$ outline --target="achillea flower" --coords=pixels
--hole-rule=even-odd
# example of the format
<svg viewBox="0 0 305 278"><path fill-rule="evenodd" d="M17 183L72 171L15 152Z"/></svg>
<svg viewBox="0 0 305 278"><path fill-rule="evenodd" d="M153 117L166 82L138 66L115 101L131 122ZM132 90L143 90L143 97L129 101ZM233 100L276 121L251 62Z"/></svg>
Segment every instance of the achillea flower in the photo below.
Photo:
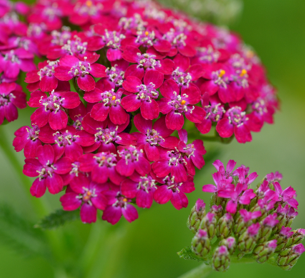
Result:
<svg viewBox="0 0 305 278"><path fill-rule="evenodd" d="M17 108L22 109L26 107L26 95L22 90L20 86L15 84L16 83L4 83L0 84L0 126L6 118L7 122L11 122L17 119L18 117L18 112Z"/></svg>
<svg viewBox="0 0 305 278"><path fill-rule="evenodd" d="M287 196L281 188L279 182L283 176L276 171L276 179L273 173L269 174L257 187L256 193L249 188L258 174L254 173L250 174L249 168L242 165L234 171L235 163L232 159L225 170L223 164L219 161L213 162L217 169L215 182L218 186L213 189L212 185L205 185L202 191L213 192L210 210L206 212L206 206L198 200L187 221L188 228L195 234L191 244L191 249L194 255L202 258L206 264L210 265L217 271L225 271L229 268L230 257L241 260L247 254L247 261L252 259L258 263L273 262L285 270L289 270L294 266L305 249L304 245L300 243L305 238L305 229L298 229L294 231L290 226L297 213L294 207L295 202L290 200L296 196L296 192L289 187L287 191ZM217 190L221 179L224 187L229 183L233 189ZM225 257L221 256L219 252L222 247ZM271 201L273 206L268 207ZM182 250L179 254L184 254Z"/></svg>
<svg viewBox="0 0 305 278"><path fill-rule="evenodd" d="M62 175L66 174L71 170L72 166L71 167L72 161L68 158L64 157L58 160L55 157L55 153L52 146L48 145L43 146L39 146L37 150L37 155L38 159L28 158L25 161L23 172L26 175L30 177L38 177L33 183L30 191L32 195L39 198L44 195L47 187L51 194L56 194L60 192L63 188L63 180L61 176Z"/></svg>

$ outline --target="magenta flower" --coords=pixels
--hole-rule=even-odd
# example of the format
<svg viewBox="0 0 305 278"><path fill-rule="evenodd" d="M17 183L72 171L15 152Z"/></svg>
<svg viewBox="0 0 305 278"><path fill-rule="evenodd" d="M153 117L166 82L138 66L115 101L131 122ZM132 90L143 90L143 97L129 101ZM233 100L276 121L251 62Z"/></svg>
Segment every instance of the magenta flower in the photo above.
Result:
<svg viewBox="0 0 305 278"><path fill-rule="evenodd" d="M192 87L196 90L198 89L194 82L195 81L202 76L203 72L203 67L199 64L195 64L191 65L190 63L190 59L187 57L183 56L179 53L174 59L174 67L170 78L176 82L179 87L186 88Z"/></svg>
<svg viewBox="0 0 305 278"><path fill-rule="evenodd" d="M123 132L126 128L129 122L123 125L115 125L111 122L107 120L103 122L96 121L87 114L83 120L83 124L84 130L93 135L94 135L94 140L91 146L85 148L85 152L92 152L96 150L99 152L105 152L110 151L108 152L116 153L116 144L123 145L135 145L137 140L133 135Z"/></svg>
<svg viewBox="0 0 305 278"><path fill-rule="evenodd" d="M177 146L179 141L177 137L169 136L174 132L168 129L165 124L165 117L161 117L154 123L150 120L146 120L138 113L134 118L134 122L135 126L139 132L137 132L131 134L137 138L137 143L139 146L143 146L143 148L147 157L149 161L155 161L159 160L160 155L158 145L164 148L173 149Z"/></svg>
<svg viewBox="0 0 305 278"><path fill-rule="evenodd" d="M226 210L231 213L234 214L236 213L237 205L240 204L246 205L250 204L251 200L257 195L253 192L253 189L248 189L244 191L243 190L243 185L239 182L234 189L235 190L229 191L224 191L218 192L218 196L224 198L228 198L229 200L226 206Z"/></svg>
<svg viewBox="0 0 305 278"><path fill-rule="evenodd" d="M240 107L233 107L228 110L225 115L224 118L217 123L216 129L220 136L226 138L231 137L234 133L236 137L236 138L239 143L244 143L253 141L252 140L252 136L248 127L247 128L247 123L248 119L245 112L242 112Z"/></svg>
<svg viewBox="0 0 305 278"><path fill-rule="evenodd" d="M178 132L180 140L178 146L178 148L181 153L185 155L184 158L186 162L186 166L188 170L189 173L194 176L195 174L195 168L196 166L199 170L200 169L205 165L205 162L203 158L203 155L207 153L204 147L203 142L202 140L194 140L191 144L187 144L188 139L187 138L187 131L183 129L182 129L178 131Z"/></svg>
<svg viewBox="0 0 305 278"><path fill-rule="evenodd" d="M256 224L252 224L247 230L249 236L256 237L260 229L260 223L254 223Z"/></svg>
<svg viewBox="0 0 305 278"><path fill-rule="evenodd" d="M26 95L23 91L22 93L22 88L14 83L4 83L0 84L0 126L6 118L7 122L11 122L17 119L18 117L18 112L17 108L22 109L26 107Z"/></svg>
<svg viewBox="0 0 305 278"><path fill-rule="evenodd" d="M172 205L178 210L185 208L188 206L188 200L185 194L186 193L190 193L194 191L195 189L193 179L194 178L188 177L187 181L181 182L177 182L175 181L175 177L171 176L171 179L168 175L163 181L164 185L159 186L157 189L154 194L154 198L156 202L160 204L164 204L168 202L169 201L171 201Z"/></svg>
<svg viewBox="0 0 305 278"><path fill-rule="evenodd" d="M144 84L142 84L141 80L135 76L131 76L127 77L123 84L123 87L127 96L123 98L121 103L124 108L127 112L133 112L140 108L141 114L145 120L152 120L158 118L159 114L159 106L156 100L157 100L159 96L159 92L156 90L162 85L164 76L157 71L151 70L145 74L144 79Z"/></svg>
<svg viewBox="0 0 305 278"><path fill-rule="evenodd" d="M139 175L143 176L149 173L151 168L149 161L145 158L143 153L143 149L131 145L129 146L118 146L118 152L120 159L117 164L116 170L117 170L119 174L126 177L130 176L136 171Z"/></svg>
<svg viewBox="0 0 305 278"><path fill-rule="evenodd" d="M171 174L172 177L174 177L176 182L182 182L187 181L187 172L186 163L187 163L183 157L181 152L178 150L167 150L159 148L160 154L160 159L156 162L152 164L152 168L154 173L155 173L158 178L163 178Z"/></svg>
<svg viewBox="0 0 305 278"><path fill-rule="evenodd" d="M63 186L63 180L61 176L68 173L71 169L71 160L65 157L58 160L55 157L55 153L52 146L48 145L39 146L37 150L37 155L38 159L28 158L25 161L23 172L26 176L33 177L39 177L34 181L30 191L32 195L38 198L44 195L47 187L51 194L57 194L62 190Z"/></svg>
<svg viewBox="0 0 305 278"><path fill-rule="evenodd" d="M94 120L99 121L105 121L109 114L110 121L117 125L122 125L129 121L129 116L126 112L121 105L121 98L124 90L115 91L110 85L102 87L99 87L104 84L96 84L96 88L90 92L86 92L84 98L87 102L92 103L96 103L92 108L90 115Z"/></svg>
<svg viewBox="0 0 305 278"><path fill-rule="evenodd" d="M91 172L91 177L94 182L101 183L106 183L110 178L110 181L119 186L123 180L121 173L117 169L117 155L113 153L107 152L101 152L93 155L92 153L85 154L79 158L80 165L79 170L86 172Z"/></svg>
<svg viewBox="0 0 305 278"><path fill-rule="evenodd" d="M121 190L122 194L128 198L132 198L130 199L136 198L136 205L142 208L150 208L153 202L154 197L154 193L157 189L156 182L150 175L145 176L141 176L135 173L127 179L124 180L121 185Z"/></svg>
<svg viewBox="0 0 305 278"><path fill-rule="evenodd" d="M60 80L64 81L68 81L73 78L77 78L77 83L80 89L84 91L90 91L94 90L95 86L95 81L93 77L99 78L107 76L106 75L105 71L106 67L100 64L95 63L91 60L84 56L84 60L82 61L77 58L73 56L66 56L60 59L59 66L55 68L55 77Z"/></svg>
<svg viewBox="0 0 305 278"><path fill-rule="evenodd" d="M271 228L275 227L279 222L279 220L277 220L277 213L273 213L275 214L271 214L267 216L264 220L262 224L265 226L267 226Z"/></svg>
<svg viewBox="0 0 305 278"><path fill-rule="evenodd" d="M64 109L71 109L75 108L80 104L80 100L78 94L74 92L57 92L51 91L50 96L40 91L36 91L31 93L31 97L27 104L31 107L39 107L31 116L31 122L39 127L44 127L48 122L53 130L59 130L64 129L67 125L68 121L68 117Z"/></svg>
<svg viewBox="0 0 305 278"><path fill-rule="evenodd" d="M20 49L13 50L3 51L4 56L3 58L0 54L0 73L3 72L6 77L14 80L18 77L20 70L27 72L32 71L36 69L36 67L33 61L34 55L31 53L23 49L19 48Z"/></svg>
<svg viewBox="0 0 305 278"><path fill-rule="evenodd" d="M37 150L40 145L41 147L41 141L39 140L39 136L40 130L38 126L34 125L32 128L28 126L25 126L20 128L14 133L16 137L14 138L13 145L15 149L16 152L19 152L24 149L24 156L27 158L36 158L37 156Z"/></svg>
<svg viewBox="0 0 305 278"><path fill-rule="evenodd" d="M254 220L260 217L261 217L262 214L261 211L258 211L250 212L244 209L240 209L239 212L243 220L243 222L247 223L248 222L252 220Z"/></svg>
<svg viewBox="0 0 305 278"><path fill-rule="evenodd" d="M290 230L293 230L291 229L293 228L289 227L282 226L281 231L280 229L280 234L287 238L291 238L289 237L293 236L294 232Z"/></svg>
<svg viewBox="0 0 305 278"><path fill-rule="evenodd" d="M56 89L58 85L58 79L54 76L55 72L55 68L57 68L60 62L56 61L46 61L38 64L39 70L28 72L26 77L25 82L29 84L27 87L30 91L34 91L39 89L44 92L50 92Z"/></svg>
<svg viewBox="0 0 305 278"><path fill-rule="evenodd" d="M164 82L160 89L161 94L165 97L158 102L159 104L160 112L166 115L166 126L170 129L175 130L179 130L183 127L184 121L183 113L186 117L186 118L192 122L196 123L200 123L204 120L205 113L202 107L194 106L199 102L200 98L200 92L192 89L187 88L183 90L180 95L180 89L174 80L169 80Z"/></svg>
<svg viewBox="0 0 305 278"><path fill-rule="evenodd" d="M121 191L109 191L105 194L108 199L108 205L104 211L103 214L102 219L107 221L113 225L117 223L120 219L122 215L123 215L128 222L132 222L136 220L138 217L138 213L135 207L130 204L131 200L123 196L120 192Z"/></svg>
<svg viewBox="0 0 305 278"><path fill-rule="evenodd" d="M279 200L290 205L292 207L296 209L298 208L298 201L295 199L296 195L297 197L296 192L291 186L284 190L283 191L281 186L278 181L273 183L275 190L275 191Z"/></svg>
<svg viewBox="0 0 305 278"><path fill-rule="evenodd" d="M234 186L231 182L230 180L223 179L223 174L222 176L221 172L215 172L217 173L213 173L212 175L215 185L211 184L204 185L202 189L203 192L208 192L213 193L217 192L219 195L219 192L225 191L225 192L229 191L230 192L234 190Z"/></svg>
<svg viewBox="0 0 305 278"><path fill-rule="evenodd" d="M83 148L81 147L86 147L94 144L94 136L84 131L79 131L75 129L75 128L71 126L67 126L67 127L61 130L55 132L47 125L42 127L39 135L39 139L44 143L55 144L53 147L56 157L60 157L64 154L69 158L73 161L77 160L83 153Z"/></svg>
<svg viewBox="0 0 305 278"><path fill-rule="evenodd" d="M84 223L91 223L96 222L97 213L97 209L102 210L106 208L108 201L105 195L105 186L94 182L89 177L81 176L82 178L72 184L71 185L71 191L67 191L60 199L63 209L68 211L75 210L81 206L80 212L81 220Z"/></svg>
<svg viewBox="0 0 305 278"><path fill-rule="evenodd" d="M225 114L225 110L223 106L220 101L216 98L209 97L207 93L205 93L202 98L201 101L202 106L205 112L205 116L202 122L201 123L197 123L195 124L197 128L202 134L206 134L207 133L211 130L212 124L212 123L217 122L222 119L223 115Z"/></svg>
<svg viewBox="0 0 305 278"><path fill-rule="evenodd" d="M270 183L276 182L280 182L281 181L283 177L282 174L277 171L275 173L271 173L266 175L266 180Z"/></svg>

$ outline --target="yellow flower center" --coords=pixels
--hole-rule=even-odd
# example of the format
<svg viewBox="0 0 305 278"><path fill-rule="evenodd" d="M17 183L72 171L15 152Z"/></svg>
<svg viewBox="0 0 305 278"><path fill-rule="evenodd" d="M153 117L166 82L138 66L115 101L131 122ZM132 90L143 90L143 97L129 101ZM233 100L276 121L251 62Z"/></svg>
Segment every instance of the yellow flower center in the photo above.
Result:
<svg viewBox="0 0 305 278"><path fill-rule="evenodd" d="M224 76L226 74L225 70L220 70L219 72L219 76L220 78Z"/></svg>
<svg viewBox="0 0 305 278"><path fill-rule="evenodd" d="M182 100L181 103L181 105L185 105L186 101L184 100Z"/></svg>

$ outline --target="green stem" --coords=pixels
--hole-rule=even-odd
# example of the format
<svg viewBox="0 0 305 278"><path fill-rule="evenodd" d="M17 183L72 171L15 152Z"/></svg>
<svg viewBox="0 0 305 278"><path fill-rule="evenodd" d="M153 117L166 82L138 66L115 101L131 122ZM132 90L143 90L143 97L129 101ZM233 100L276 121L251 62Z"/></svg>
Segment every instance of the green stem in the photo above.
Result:
<svg viewBox="0 0 305 278"><path fill-rule="evenodd" d="M204 278L208 276L212 271L212 270L211 266L204 264L202 264L198 267L193 269L186 273L181 276L178 277L180 278Z"/></svg>
<svg viewBox="0 0 305 278"><path fill-rule="evenodd" d="M0 127L0 146L5 156L6 156L6 160L10 162L11 165L14 170L16 175L19 179L22 185L22 189L24 190L26 195L28 196L35 211L37 213L42 217L48 213L48 206L45 205L41 200L42 199L36 199L31 196L29 192L30 186L31 188L32 183L31 179L24 175L22 171L22 166L16 156L15 152L13 151L11 142L7 139L5 130L4 129Z"/></svg>

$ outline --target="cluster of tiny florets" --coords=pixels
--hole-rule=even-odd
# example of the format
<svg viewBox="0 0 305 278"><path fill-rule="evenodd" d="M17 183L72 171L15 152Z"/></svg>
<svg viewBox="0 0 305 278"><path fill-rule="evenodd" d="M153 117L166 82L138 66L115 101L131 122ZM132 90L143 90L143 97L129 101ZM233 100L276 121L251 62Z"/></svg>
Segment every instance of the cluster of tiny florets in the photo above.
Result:
<svg viewBox="0 0 305 278"><path fill-rule="evenodd" d="M254 189L249 188L257 177L257 173L249 173L249 168L242 165L235 170L236 161L230 160L226 167L218 160L213 164L218 171L213 174L214 184L203 185L203 191L213 193L210 210L206 212L206 204L199 198L192 210L187 222L189 229L195 233L191 248L192 252L218 271L225 271L229 268L231 260L236 261L246 258L254 260L260 263L268 262L272 264L277 265L285 270L290 270L295 264L305 249L301 242L305 236L305 229L292 230L291 225L297 215L298 203L296 199L297 193L291 186L283 190L280 184L283 175L277 172L268 174Z"/></svg>
<svg viewBox="0 0 305 278"><path fill-rule="evenodd" d="M31 94L27 104L37 109L31 116L31 126L25 126L16 131L13 145L17 151L24 150L25 158L24 175L36 178L31 188L32 196L42 197L47 189L53 194L66 191L60 199L65 211L80 208L82 222L90 223L96 220L97 210L103 210L103 219L115 224L122 215L130 222L138 217L136 207L149 208L154 200L161 205L170 201L177 210L189 205L185 193L193 192L195 168L203 168L205 151L202 140L188 141L185 120L196 130L203 134L210 132L212 126L216 127L217 137L228 138L235 136L239 143L252 141L251 132L259 132L265 122L272 123L274 113L279 106L275 91L268 82L262 65L252 50L245 46L237 35L212 25L199 23L177 12L164 8L152 1L98 1L40 0L33 7L2 0L0 8L0 125L5 117L9 121L17 118L16 107L25 108L25 95L15 83L21 72L27 72L25 81ZM40 62L37 69L34 63L34 55ZM26 24L17 17L19 13L25 20Z"/></svg>

